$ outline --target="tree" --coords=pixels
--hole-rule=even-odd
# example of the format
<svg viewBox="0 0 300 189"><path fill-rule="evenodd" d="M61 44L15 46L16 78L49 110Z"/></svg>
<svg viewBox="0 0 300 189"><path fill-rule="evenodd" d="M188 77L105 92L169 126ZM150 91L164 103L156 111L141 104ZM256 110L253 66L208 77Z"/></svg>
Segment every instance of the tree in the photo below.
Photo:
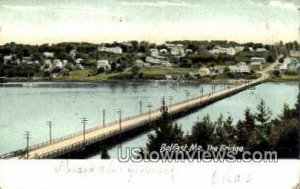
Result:
<svg viewBox="0 0 300 189"><path fill-rule="evenodd" d="M150 152L154 151L159 152L162 144L170 145L176 143L179 145L183 145L184 143L184 139L183 132L179 126L177 124L173 125L169 115L168 112L167 106L165 105L165 101L163 98L162 103L161 110L162 116L161 120L158 123L156 128L155 126L155 133L153 134L148 135L147 150Z"/></svg>
<svg viewBox="0 0 300 189"><path fill-rule="evenodd" d="M197 122L192 128L191 135L189 138L190 144L195 143L202 146L204 149L208 147L206 146L213 143L213 139L214 125L210 120L210 119L209 115L204 116L204 117L202 122Z"/></svg>
<svg viewBox="0 0 300 189"><path fill-rule="evenodd" d="M255 114L255 118L259 124L259 125L261 129L264 133L266 132L268 128L267 129L268 125L267 124L271 117L272 113L269 107L267 107L265 102L262 98L258 106L257 107L258 112Z"/></svg>
<svg viewBox="0 0 300 189"><path fill-rule="evenodd" d="M255 133L255 119L253 114L251 113L249 108L246 108L245 113L245 120L241 121L238 122L237 127L237 141L238 145L242 145L249 149L250 146L252 145L250 144L255 142L253 136Z"/></svg>

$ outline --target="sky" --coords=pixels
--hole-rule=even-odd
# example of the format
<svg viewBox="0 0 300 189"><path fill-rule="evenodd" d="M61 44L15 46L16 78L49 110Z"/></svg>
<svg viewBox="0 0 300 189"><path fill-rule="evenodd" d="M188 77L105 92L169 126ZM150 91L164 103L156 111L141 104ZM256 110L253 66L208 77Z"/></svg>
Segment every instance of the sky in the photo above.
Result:
<svg viewBox="0 0 300 189"><path fill-rule="evenodd" d="M300 0L46 0L0 0L0 44L11 42L34 44L66 42L90 42L95 43L136 40L140 41L144 40L158 43L162 43L169 40L228 40L242 42L255 42L272 43L280 41L290 41L299 40L300 11L298 11L300 4Z"/></svg>

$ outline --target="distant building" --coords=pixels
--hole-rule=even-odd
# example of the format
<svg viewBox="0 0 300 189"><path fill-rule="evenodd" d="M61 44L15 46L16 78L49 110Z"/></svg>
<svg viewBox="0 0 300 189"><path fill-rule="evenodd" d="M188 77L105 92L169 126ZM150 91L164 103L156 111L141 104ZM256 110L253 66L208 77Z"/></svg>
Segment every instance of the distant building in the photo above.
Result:
<svg viewBox="0 0 300 189"><path fill-rule="evenodd" d="M139 59L135 61L135 65L141 67L145 66L144 65L144 61L143 60L139 60Z"/></svg>
<svg viewBox="0 0 300 189"><path fill-rule="evenodd" d="M152 48L149 50L152 57L156 57L159 56L159 52L158 49L154 48Z"/></svg>
<svg viewBox="0 0 300 189"><path fill-rule="evenodd" d="M290 50L290 55L291 57L300 58L300 51L292 50Z"/></svg>
<svg viewBox="0 0 300 189"><path fill-rule="evenodd" d="M265 52L268 50L264 48L258 48L257 47L256 52L260 53Z"/></svg>
<svg viewBox="0 0 300 189"><path fill-rule="evenodd" d="M74 59L76 55L77 51L75 50L71 50L69 53L70 57Z"/></svg>
<svg viewBox="0 0 300 189"><path fill-rule="evenodd" d="M299 61L295 58L292 58L289 57L285 58L283 63L280 65L279 69L281 72L292 71L299 71L300 67Z"/></svg>
<svg viewBox="0 0 300 189"><path fill-rule="evenodd" d="M146 57L146 62L152 64L157 65L161 64L161 60L156 58L150 57Z"/></svg>
<svg viewBox="0 0 300 189"><path fill-rule="evenodd" d="M261 62L253 62L249 65L251 65L251 70L256 71L260 71L261 69L261 64L262 66Z"/></svg>
<svg viewBox="0 0 300 189"><path fill-rule="evenodd" d="M255 62L266 63L266 59L265 58L257 57L252 57L251 60L251 62Z"/></svg>
<svg viewBox="0 0 300 189"><path fill-rule="evenodd" d="M118 46L114 47L106 47L100 46L102 47L98 47L98 51L101 52L107 52L115 54L122 54L123 50L122 52L122 48Z"/></svg>
<svg viewBox="0 0 300 189"><path fill-rule="evenodd" d="M162 55L168 55L168 50L166 49L161 49L160 51L159 49L159 54Z"/></svg>
<svg viewBox="0 0 300 189"><path fill-rule="evenodd" d="M32 59L32 57L30 56L28 57L22 57L22 63L25 64L33 64Z"/></svg>
<svg viewBox="0 0 300 189"><path fill-rule="evenodd" d="M57 59L53 60L53 67L56 68L61 68L59 69L63 68L63 64L61 60L60 59Z"/></svg>
<svg viewBox="0 0 300 189"><path fill-rule="evenodd" d="M12 61L12 57L14 56L11 55L6 55L8 56L4 56L3 60L4 58L4 62L2 63L6 64Z"/></svg>
<svg viewBox="0 0 300 189"><path fill-rule="evenodd" d="M224 48L219 46L215 46L212 50L209 51L209 53L214 54L227 54L232 56L236 54L236 50L235 49L231 47L227 48Z"/></svg>
<svg viewBox="0 0 300 189"><path fill-rule="evenodd" d="M76 65L77 64L81 64L83 61L83 59L81 58L79 58L75 60Z"/></svg>
<svg viewBox="0 0 300 189"><path fill-rule="evenodd" d="M233 48L236 50L234 51L238 52L242 51L246 48L243 46L237 46Z"/></svg>
<svg viewBox="0 0 300 189"><path fill-rule="evenodd" d="M230 72L235 73L250 73L250 71L249 66L244 62L239 63L238 65L234 66L229 66Z"/></svg>
<svg viewBox="0 0 300 189"><path fill-rule="evenodd" d="M54 58L54 53L52 52L43 52L43 56L46 58Z"/></svg>
<svg viewBox="0 0 300 189"><path fill-rule="evenodd" d="M184 46L181 44L164 44L166 45L169 50L170 48L170 54L174 56L177 56L182 57L186 55L185 52Z"/></svg>
<svg viewBox="0 0 300 189"><path fill-rule="evenodd" d="M198 72L200 76L201 77L205 77L210 76L211 72L209 68L200 68Z"/></svg>
<svg viewBox="0 0 300 189"><path fill-rule="evenodd" d="M111 71L111 66L108 60L98 60L97 63L97 69L103 69L105 71Z"/></svg>

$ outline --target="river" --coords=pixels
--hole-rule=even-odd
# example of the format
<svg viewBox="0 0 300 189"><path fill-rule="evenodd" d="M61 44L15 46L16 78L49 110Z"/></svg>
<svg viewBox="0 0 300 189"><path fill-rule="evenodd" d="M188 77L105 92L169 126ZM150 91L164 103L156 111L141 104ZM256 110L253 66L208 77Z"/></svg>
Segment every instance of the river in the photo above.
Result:
<svg viewBox="0 0 300 189"><path fill-rule="evenodd" d="M142 112L148 111L147 105L152 104L152 109L160 106L162 96L166 96L166 102L170 104L170 96L172 103L182 101L197 96L201 95L201 88L203 88L204 94L212 92L212 84L186 83L158 82L117 82L83 83L44 82L36 83L13 83L5 84L0 87L0 154L26 147L26 141L24 135L24 131L30 131L30 145L49 140L49 128L46 122L51 120L52 124L52 137L56 138L82 130L81 118L88 118L87 128L95 126L102 125L103 118L102 112L105 108L105 122L108 123L118 119L117 109L122 109L122 117L126 117L140 113L140 100L142 103ZM190 132L193 123L197 121L197 118L202 119L204 115L209 114L212 120L216 120L222 112L225 117L231 115L235 122L243 118L243 114L246 107L250 108L254 111L261 98L264 99L271 109L274 117L280 114L284 103L293 106L295 102L298 91L298 87L297 83L266 83L256 87L255 90L247 90L226 99L217 102L201 109L196 112L174 121L181 125L184 132ZM122 143L122 148L129 147L144 147L147 140L147 134L144 134ZM109 155L113 158L117 158L117 146L109 150ZM217 84L214 90L221 90L227 85ZM98 153L87 158L100 158Z"/></svg>

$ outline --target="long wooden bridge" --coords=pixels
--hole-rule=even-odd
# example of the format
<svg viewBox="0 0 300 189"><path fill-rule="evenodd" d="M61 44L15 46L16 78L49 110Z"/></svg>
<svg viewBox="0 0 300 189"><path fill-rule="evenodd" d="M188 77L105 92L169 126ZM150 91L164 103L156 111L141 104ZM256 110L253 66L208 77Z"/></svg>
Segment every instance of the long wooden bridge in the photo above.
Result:
<svg viewBox="0 0 300 189"><path fill-rule="evenodd" d="M39 159L56 158L84 148L93 144L95 144L105 140L144 126L148 126L161 118L161 114L160 109L155 109L155 110L127 118L113 122L105 126L98 126L79 132L70 135L55 139L51 141L38 144L29 147L28 152L28 159ZM175 116L181 113L212 103L250 88L263 82L269 77L268 73L275 65L275 63L263 71L260 78L232 87L207 95L194 98L181 102L176 103L168 106L168 111L170 115ZM1 155L0 159L21 159L26 158L27 148Z"/></svg>

